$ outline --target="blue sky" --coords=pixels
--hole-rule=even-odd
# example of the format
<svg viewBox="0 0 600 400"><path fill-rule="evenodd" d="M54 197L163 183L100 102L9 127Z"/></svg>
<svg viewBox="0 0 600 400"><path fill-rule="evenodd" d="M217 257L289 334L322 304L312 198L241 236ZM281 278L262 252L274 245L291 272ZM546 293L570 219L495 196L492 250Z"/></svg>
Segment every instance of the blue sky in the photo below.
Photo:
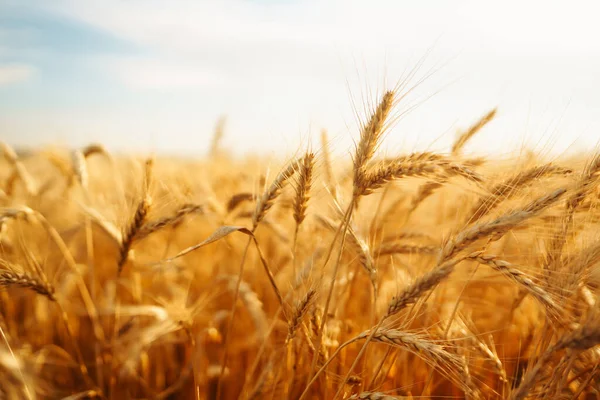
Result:
<svg viewBox="0 0 600 400"><path fill-rule="evenodd" d="M385 148L391 152L430 148L446 150L458 129L465 126L492 107L499 106L498 120L472 142L472 149L483 152L509 151L524 144L541 151L582 150L596 145L600 138L600 47L597 43L600 29L594 19L598 9L594 2L520 1L492 2L464 0L449 2L438 0L409 1L299 0L226 0L222 1L92 0L0 0L0 138L16 146L51 144L79 146L98 141L117 151L159 151L201 155L208 148L214 124L221 114L229 115L225 144L237 152L291 152L317 138L321 127L330 130L336 150L344 154L357 134L356 114L364 115L364 109L380 92L396 83L427 54L413 81L434 71L400 106L400 111L418 103L390 132Z"/></svg>

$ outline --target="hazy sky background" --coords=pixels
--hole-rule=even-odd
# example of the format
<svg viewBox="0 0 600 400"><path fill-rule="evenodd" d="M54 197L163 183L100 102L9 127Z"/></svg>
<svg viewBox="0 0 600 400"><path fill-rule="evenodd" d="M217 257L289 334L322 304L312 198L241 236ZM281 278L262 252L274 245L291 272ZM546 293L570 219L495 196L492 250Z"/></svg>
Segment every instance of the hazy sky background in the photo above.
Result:
<svg viewBox="0 0 600 400"><path fill-rule="evenodd" d="M364 116L364 107L385 89L393 86L427 54L413 81L436 71L400 105L399 111L420 104L397 123L386 139L386 152L448 148L458 129L465 127L496 105L499 109L497 119L473 141L468 150L490 153L505 152L525 144L538 151L589 150L600 141L600 27L596 2L423 0L401 1L303 0L227 0L223 1L89 0L0 0L0 138L16 146L55 144L78 146L100 141L113 150L158 151L200 155L207 151L217 117L229 115L224 145L238 152L292 152L311 140L317 148L320 128L328 128L335 151L346 152L358 134L355 110Z"/></svg>

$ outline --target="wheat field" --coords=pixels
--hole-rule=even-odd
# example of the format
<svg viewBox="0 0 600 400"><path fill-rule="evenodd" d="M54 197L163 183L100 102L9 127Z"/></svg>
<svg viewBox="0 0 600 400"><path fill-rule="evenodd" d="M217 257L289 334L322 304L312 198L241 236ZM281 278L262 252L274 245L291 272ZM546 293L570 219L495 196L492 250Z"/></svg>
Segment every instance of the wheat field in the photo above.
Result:
<svg viewBox="0 0 600 400"><path fill-rule="evenodd" d="M548 160L530 151L508 159L479 158L468 152L469 140L494 119L494 109L457 134L453 147L444 153L423 152L380 157L400 94L394 90L383 94L356 134L350 158L333 162L328 135L323 131L319 147L281 159L235 158L221 148L222 124L215 130L211 153L198 161L113 155L97 144L76 150L46 148L19 154L3 143L0 170L0 399L375 399L418 398L513 399L538 398L583 399L600 397L600 314L597 303L600 282L599 189L600 153Z"/></svg>

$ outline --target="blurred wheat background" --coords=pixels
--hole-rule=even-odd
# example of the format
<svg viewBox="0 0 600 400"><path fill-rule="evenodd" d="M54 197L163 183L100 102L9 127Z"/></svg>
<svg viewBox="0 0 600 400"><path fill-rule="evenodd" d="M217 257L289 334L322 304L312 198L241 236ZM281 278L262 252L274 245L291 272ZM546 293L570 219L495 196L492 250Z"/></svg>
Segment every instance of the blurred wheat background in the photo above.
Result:
<svg viewBox="0 0 600 400"><path fill-rule="evenodd" d="M264 159L232 159L218 144L224 132L216 130L210 157L196 162L148 158L114 157L98 144L72 151L44 150L20 156L3 143L1 234L2 334L2 391L7 398L342 398L383 399L403 397L526 398L580 398L597 393L600 322L597 304L599 247L597 235L598 154L584 159L542 160L534 152L508 163L461 155L470 139L494 119L494 109L462 132L447 153L420 152L381 159L374 156L393 114L399 91L388 91L362 126L353 157L343 164L331 164L326 131L320 149L283 162L280 168L264 173Z"/></svg>

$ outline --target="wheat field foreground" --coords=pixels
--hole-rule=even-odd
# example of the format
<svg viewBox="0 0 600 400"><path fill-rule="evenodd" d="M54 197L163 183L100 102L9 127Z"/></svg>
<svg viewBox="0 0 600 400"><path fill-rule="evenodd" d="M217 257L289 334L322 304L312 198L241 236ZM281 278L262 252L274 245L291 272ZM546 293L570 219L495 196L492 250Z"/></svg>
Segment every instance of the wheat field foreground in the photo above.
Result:
<svg viewBox="0 0 600 400"><path fill-rule="evenodd" d="M0 399L370 399L423 398L511 399L542 398L580 399L600 397L600 311L597 306L600 262L599 153L549 162L531 153L504 161L466 156L469 139L493 120L495 109L458 135L453 147L443 154L424 152L381 158L378 152L400 96L388 91L359 129L351 158L332 163L325 131L319 148L285 160L236 159L219 150L220 129L216 131L212 154L199 161L115 156L96 144L79 150L44 149L20 155L3 143L0 165L0 332Z"/></svg>

